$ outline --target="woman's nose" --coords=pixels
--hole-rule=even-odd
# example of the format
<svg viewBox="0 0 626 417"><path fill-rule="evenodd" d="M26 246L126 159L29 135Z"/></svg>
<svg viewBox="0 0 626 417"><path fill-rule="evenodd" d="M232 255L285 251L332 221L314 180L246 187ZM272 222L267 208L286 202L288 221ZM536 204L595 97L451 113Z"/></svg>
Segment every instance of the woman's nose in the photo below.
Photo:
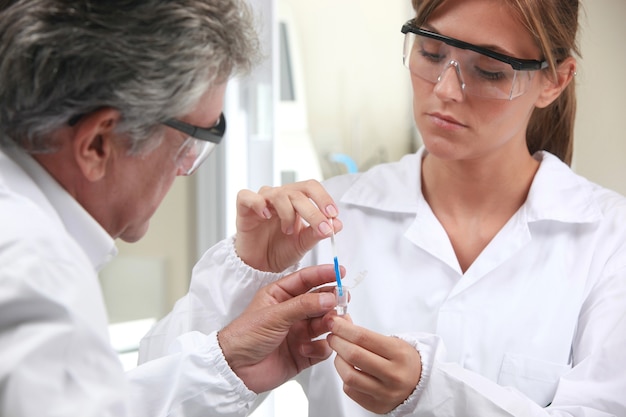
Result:
<svg viewBox="0 0 626 417"><path fill-rule="evenodd" d="M436 84L434 88L435 93L441 98L443 99L459 101L463 100L464 96L464 89L465 85L460 71L460 67L458 62L452 59L444 68L439 76Z"/></svg>

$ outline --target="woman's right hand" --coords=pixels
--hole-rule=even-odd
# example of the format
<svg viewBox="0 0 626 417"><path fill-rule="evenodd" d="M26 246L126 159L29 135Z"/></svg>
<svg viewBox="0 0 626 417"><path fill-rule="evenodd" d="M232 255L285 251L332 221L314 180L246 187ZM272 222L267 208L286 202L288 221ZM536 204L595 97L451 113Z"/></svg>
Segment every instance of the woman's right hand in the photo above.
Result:
<svg viewBox="0 0 626 417"><path fill-rule="evenodd" d="M331 236L332 232L330 218L333 218L332 224L336 233L341 230L342 224L336 217L338 212L334 201L318 181L310 180L277 187L262 187L257 194L249 190L239 191L237 198L237 230L235 244L235 249L239 257L248 265L258 270L272 272L281 272L296 263L321 240Z"/></svg>

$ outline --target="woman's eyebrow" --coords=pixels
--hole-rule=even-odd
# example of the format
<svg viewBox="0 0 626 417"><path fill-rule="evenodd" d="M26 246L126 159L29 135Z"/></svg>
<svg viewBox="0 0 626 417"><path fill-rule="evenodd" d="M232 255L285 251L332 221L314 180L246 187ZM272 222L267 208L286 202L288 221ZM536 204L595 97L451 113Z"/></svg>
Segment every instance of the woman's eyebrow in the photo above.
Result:
<svg viewBox="0 0 626 417"><path fill-rule="evenodd" d="M458 40L469 44L496 52L505 55L513 57L516 56L514 53L498 45L492 44L475 44L459 39L450 37L452 39ZM422 28L432 32L440 35L449 37L446 35L437 30L435 27L429 24L423 24Z"/></svg>

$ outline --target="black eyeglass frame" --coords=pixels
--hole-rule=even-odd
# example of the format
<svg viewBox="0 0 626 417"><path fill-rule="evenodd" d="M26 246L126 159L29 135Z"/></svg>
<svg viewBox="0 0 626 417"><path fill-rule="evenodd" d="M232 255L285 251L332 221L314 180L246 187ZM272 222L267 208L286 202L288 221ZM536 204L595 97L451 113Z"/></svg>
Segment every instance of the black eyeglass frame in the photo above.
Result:
<svg viewBox="0 0 626 417"><path fill-rule="evenodd" d="M543 70L549 66L548 61L543 61L523 59L514 58L494 51L459 40L442 35L438 33L423 29L418 27L413 24L413 20L408 20L402 27L401 31L403 34L412 33L440 41L457 48L473 51L508 64L515 70L522 71L532 71Z"/></svg>
<svg viewBox="0 0 626 417"><path fill-rule="evenodd" d="M223 138L226 130L226 120L224 114L221 112L217 125L210 128L204 128L183 122L177 119L171 119L162 123L167 126L187 134L196 139L210 142L215 144L219 144ZM68 126L73 126L87 113L82 113L71 117L68 121Z"/></svg>
<svg viewBox="0 0 626 417"><path fill-rule="evenodd" d="M167 126L185 133L194 138L197 139L210 142L215 144L219 144L223 138L226 130L226 120L224 114L221 112L218 123L214 126L210 128L204 128L183 122L177 119L171 119L162 123Z"/></svg>

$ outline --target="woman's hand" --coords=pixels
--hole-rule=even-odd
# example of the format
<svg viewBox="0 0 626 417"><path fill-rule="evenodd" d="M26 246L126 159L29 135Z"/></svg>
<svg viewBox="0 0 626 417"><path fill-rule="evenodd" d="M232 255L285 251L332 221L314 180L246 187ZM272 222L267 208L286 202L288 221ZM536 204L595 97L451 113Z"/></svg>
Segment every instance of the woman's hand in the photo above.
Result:
<svg viewBox="0 0 626 417"><path fill-rule="evenodd" d="M336 299L331 287L322 288L319 292L307 292L315 287L335 280L333 265L321 265L302 269L260 289L244 312L236 319L218 333L218 340L229 366L238 375L248 388L257 393L268 391L282 384L304 369L329 357L332 352L325 339L312 340L328 331L328 322L324 321L322 315L334 310Z"/></svg>
<svg viewBox="0 0 626 417"><path fill-rule="evenodd" d="M355 325L346 316L342 317L328 315L329 325L332 332L327 338L330 346L337 354L335 361L335 366L344 383L344 392L352 399L364 408L377 414L384 414L390 412L405 401L414 390L419 382L421 374L421 359L417 350L401 339L382 335Z"/></svg>
<svg viewBox="0 0 626 417"><path fill-rule="evenodd" d="M235 249L239 257L248 265L261 271L280 272L295 264L312 248L321 240L328 237L332 234L331 224L328 218L335 218L338 213L334 201L318 181L310 180L277 187L262 187L257 194L249 190L239 191L237 198L237 231L235 243ZM341 221L334 219L333 224L335 233L342 229Z"/></svg>

